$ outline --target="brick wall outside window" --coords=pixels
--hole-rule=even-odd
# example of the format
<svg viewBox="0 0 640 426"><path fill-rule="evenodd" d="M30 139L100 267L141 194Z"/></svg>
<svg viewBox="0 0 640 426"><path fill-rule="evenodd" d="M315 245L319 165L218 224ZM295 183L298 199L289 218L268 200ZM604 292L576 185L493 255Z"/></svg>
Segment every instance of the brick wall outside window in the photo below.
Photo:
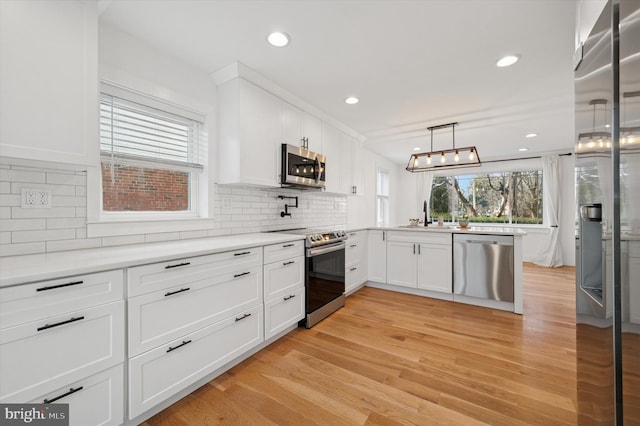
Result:
<svg viewBox="0 0 640 426"><path fill-rule="evenodd" d="M180 171L115 164L112 169L111 164L103 161L102 166L103 200L103 210L108 211L185 211L189 209L189 173ZM112 179L112 170L114 174L114 179Z"/></svg>

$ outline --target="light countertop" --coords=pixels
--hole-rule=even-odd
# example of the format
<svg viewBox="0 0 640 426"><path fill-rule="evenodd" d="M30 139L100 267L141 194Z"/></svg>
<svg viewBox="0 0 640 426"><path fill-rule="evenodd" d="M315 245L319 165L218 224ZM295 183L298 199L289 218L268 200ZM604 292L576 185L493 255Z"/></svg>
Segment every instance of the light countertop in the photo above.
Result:
<svg viewBox="0 0 640 426"><path fill-rule="evenodd" d="M413 226L407 225L402 225L400 226L366 228L388 231L408 231L412 232L455 233L485 234L494 235L524 236L527 233L520 229L513 227L478 226L470 226L466 228L460 228L459 226L445 225L441 227L437 225L433 225L426 227L422 225Z"/></svg>
<svg viewBox="0 0 640 426"><path fill-rule="evenodd" d="M293 241L304 239L305 236L282 233L251 233L207 238L131 245L102 248L6 257L0 257L0 287L69 276L109 270L188 257L196 256Z"/></svg>

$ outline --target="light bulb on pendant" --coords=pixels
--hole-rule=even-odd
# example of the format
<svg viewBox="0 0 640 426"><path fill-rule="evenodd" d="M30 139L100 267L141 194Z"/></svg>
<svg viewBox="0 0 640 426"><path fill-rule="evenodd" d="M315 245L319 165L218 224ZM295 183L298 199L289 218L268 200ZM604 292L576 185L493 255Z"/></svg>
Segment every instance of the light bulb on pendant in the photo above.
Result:
<svg viewBox="0 0 640 426"><path fill-rule="evenodd" d="M471 148L470 151L469 156L469 160L472 161L474 160L475 156L473 148Z"/></svg>
<svg viewBox="0 0 640 426"><path fill-rule="evenodd" d="M431 165L432 159L431 160L431 156L429 153L427 156L427 165Z"/></svg>
<svg viewBox="0 0 640 426"><path fill-rule="evenodd" d="M418 167L418 158L417 155L414 159L414 167Z"/></svg>
<svg viewBox="0 0 640 426"><path fill-rule="evenodd" d="M445 163L446 161L445 155L444 152L441 152L441 156L440 161L441 163Z"/></svg>
<svg viewBox="0 0 640 426"><path fill-rule="evenodd" d="M459 153L457 149L455 151L454 160L455 162L459 162Z"/></svg>
<svg viewBox="0 0 640 426"><path fill-rule="evenodd" d="M296 168L296 174L299 174L300 172L299 168L297 166Z"/></svg>
<svg viewBox="0 0 640 426"><path fill-rule="evenodd" d="M306 174L307 172L306 165L303 169L303 173Z"/></svg>

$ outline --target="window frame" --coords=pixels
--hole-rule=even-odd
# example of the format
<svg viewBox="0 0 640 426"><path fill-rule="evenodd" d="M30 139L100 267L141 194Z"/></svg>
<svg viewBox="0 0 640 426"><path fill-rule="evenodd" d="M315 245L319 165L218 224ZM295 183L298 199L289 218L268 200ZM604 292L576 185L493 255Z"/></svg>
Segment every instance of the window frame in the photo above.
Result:
<svg viewBox="0 0 640 426"><path fill-rule="evenodd" d="M197 153L197 164L185 162L181 164L177 162L160 160L156 161L152 158L134 157L124 155L112 157L99 148L99 222L122 222L197 219L203 217L202 210L202 195L206 199L206 191L202 192L201 183L207 174L202 172L207 168L206 131L206 116L203 114L177 104L122 86L109 82L102 81L100 87L99 102L102 102L103 94L124 100L124 101L140 105L144 109L153 109L165 114L185 118L199 123L199 134L195 143L199 146L195 149L204 151ZM189 210L171 211L112 211L104 210L102 169L102 162L114 161L118 163L136 167L187 172L189 176ZM99 137L99 146L103 143Z"/></svg>
<svg viewBox="0 0 640 426"><path fill-rule="evenodd" d="M545 193L547 184L544 178L544 172L541 165L535 164L528 164L515 168L511 167L503 169L496 168L489 170L484 170L480 172L461 174L440 173L435 177L455 177L460 181L459 177L491 175L524 172L539 172L542 180L542 185L540 186L542 207L541 210L542 219L541 223L514 223L511 210L509 210L507 222L475 222L471 219L473 226L482 226L493 227L497 226L510 227L544 228L548 227L547 211L544 205ZM456 223L456 219L460 217L456 212L452 211L452 202L450 199L449 204L449 213L451 216L451 223ZM430 209L433 204L431 199L429 203ZM432 185L431 197L433 197L433 183ZM450 193L456 194L451 188Z"/></svg>
<svg viewBox="0 0 640 426"><path fill-rule="evenodd" d="M375 218L376 226L389 226L389 209L390 175L388 170L377 166L376 171L376 199L375 212L376 216ZM382 194L380 186L381 186L380 178L381 174L386 176L386 194ZM382 213L380 210L381 205L385 205Z"/></svg>
<svg viewBox="0 0 640 426"><path fill-rule="evenodd" d="M186 236L199 236L216 235L216 225L213 217L215 186L213 180L215 169L214 150L208 135L215 133L215 123L210 120L216 116L215 106L203 97L176 91L169 87L107 68L103 73L101 87L106 84L118 89L139 94L150 100L155 100L162 105L177 105L183 110L192 112L204 118L201 141L207 148L204 167L200 175L197 189L198 197L198 216L187 217L168 214L145 217L138 215L134 217L107 220L102 213L102 178L99 145L99 121L97 116L91 132L97 140L93 158L93 164L86 168L86 187L87 207L77 208L77 217L86 217L87 226L85 247L105 245L140 243L182 238ZM95 108L99 108L99 88L96 89ZM109 238L101 243L98 238Z"/></svg>

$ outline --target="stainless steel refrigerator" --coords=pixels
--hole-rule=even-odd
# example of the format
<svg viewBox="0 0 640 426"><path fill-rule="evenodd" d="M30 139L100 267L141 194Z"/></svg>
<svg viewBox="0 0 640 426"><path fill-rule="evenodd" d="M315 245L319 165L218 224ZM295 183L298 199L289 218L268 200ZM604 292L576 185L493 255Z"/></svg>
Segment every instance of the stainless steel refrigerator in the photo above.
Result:
<svg viewBox="0 0 640 426"><path fill-rule="evenodd" d="M577 51L575 76L576 174L577 225L576 234L576 329L578 425L640 425L640 35L640 0L610 0L585 43L581 54Z"/></svg>

